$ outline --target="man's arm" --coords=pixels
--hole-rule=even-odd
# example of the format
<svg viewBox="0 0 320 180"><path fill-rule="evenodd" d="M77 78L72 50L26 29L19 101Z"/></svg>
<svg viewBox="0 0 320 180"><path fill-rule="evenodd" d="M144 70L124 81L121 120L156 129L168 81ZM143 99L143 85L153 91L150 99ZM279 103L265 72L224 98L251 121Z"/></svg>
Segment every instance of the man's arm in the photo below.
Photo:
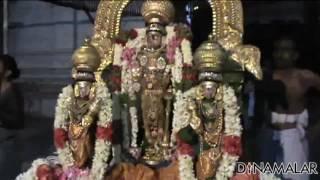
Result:
<svg viewBox="0 0 320 180"><path fill-rule="evenodd" d="M303 70L302 69L301 74L303 78L302 84L303 82L305 86L306 84L306 87L311 88L316 88L319 92L320 90L320 76L309 70Z"/></svg>

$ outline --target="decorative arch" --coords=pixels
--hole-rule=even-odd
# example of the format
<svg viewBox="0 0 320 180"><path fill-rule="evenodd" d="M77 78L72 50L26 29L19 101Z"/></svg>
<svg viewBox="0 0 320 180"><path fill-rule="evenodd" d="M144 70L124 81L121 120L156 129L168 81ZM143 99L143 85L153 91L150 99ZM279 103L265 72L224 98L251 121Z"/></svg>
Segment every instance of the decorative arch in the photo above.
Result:
<svg viewBox="0 0 320 180"><path fill-rule="evenodd" d="M101 75L104 69L112 63L112 60L114 48L113 40L118 34L120 30L120 26L121 18L124 8L129 4L130 0L101 0L98 6L95 23L94 30L94 34L92 38L92 43L97 49L101 57L101 64L98 70L97 75L97 81L103 82Z"/></svg>
<svg viewBox="0 0 320 180"><path fill-rule="evenodd" d="M92 43L98 50L101 56L102 62L97 74L101 75L101 73L106 67L112 63L113 52L114 48L113 39L119 34L120 30L120 25L123 12L125 8L132 0L101 0L98 7L96 17L94 29L94 34L92 39ZM212 17L213 21L212 28L212 34L217 40L222 39L228 39L227 41L230 48L241 43L242 42L243 28L243 13L241 0L208 0L209 3L212 9Z"/></svg>
<svg viewBox="0 0 320 180"><path fill-rule="evenodd" d="M231 41L235 44L240 44L242 41L242 37L244 32L243 23L243 10L241 0L208 0L212 10L212 18L213 22L212 27L212 33L213 37L217 40L223 39L232 36L232 38L228 38L229 44ZM227 47L228 50L232 47Z"/></svg>

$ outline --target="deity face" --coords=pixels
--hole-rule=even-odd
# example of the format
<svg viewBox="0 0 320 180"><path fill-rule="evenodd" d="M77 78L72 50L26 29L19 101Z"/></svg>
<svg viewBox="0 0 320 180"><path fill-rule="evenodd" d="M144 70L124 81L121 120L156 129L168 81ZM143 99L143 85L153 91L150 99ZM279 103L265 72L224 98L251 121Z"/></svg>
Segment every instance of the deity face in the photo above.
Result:
<svg viewBox="0 0 320 180"><path fill-rule="evenodd" d="M153 49L157 49L161 48L162 44L162 34L160 32L156 31L150 31L148 32L147 33L147 44L148 48Z"/></svg>
<svg viewBox="0 0 320 180"><path fill-rule="evenodd" d="M88 81L77 81L75 86L78 87L75 89L79 92L77 92L79 96L79 98L83 99L87 98L90 94L90 93L92 82Z"/></svg>
<svg viewBox="0 0 320 180"><path fill-rule="evenodd" d="M286 68L288 68L293 66L298 57L298 53L296 50L295 44L293 40L289 39L279 39L275 44L273 55L275 62L276 67L281 69Z"/></svg>
<svg viewBox="0 0 320 180"><path fill-rule="evenodd" d="M218 87L218 83L217 83L213 81L204 81L200 83L202 84L201 85L204 93L204 97L207 99L211 99L215 97L217 92Z"/></svg>

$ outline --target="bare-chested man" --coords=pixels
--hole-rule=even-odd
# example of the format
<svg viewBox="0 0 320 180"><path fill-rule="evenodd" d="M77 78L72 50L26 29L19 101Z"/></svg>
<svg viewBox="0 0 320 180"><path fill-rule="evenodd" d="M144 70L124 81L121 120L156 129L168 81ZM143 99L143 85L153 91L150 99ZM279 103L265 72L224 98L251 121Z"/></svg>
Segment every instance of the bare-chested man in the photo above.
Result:
<svg viewBox="0 0 320 180"><path fill-rule="evenodd" d="M283 152L283 158L282 160L285 164L290 163L297 163L298 167L308 161L308 143L305 134L305 129L308 125L308 112L306 108L306 93L311 88L315 88L320 91L320 77L311 71L295 68L295 63L298 58L298 53L296 49L294 41L288 38L283 38L275 42L275 47L273 55L276 68L272 75L274 80L279 80L285 85L286 102L285 106L278 104L276 104L272 110L271 122L280 141ZM308 180L309 176L306 174L302 175L288 174L283 174L284 178L294 180Z"/></svg>

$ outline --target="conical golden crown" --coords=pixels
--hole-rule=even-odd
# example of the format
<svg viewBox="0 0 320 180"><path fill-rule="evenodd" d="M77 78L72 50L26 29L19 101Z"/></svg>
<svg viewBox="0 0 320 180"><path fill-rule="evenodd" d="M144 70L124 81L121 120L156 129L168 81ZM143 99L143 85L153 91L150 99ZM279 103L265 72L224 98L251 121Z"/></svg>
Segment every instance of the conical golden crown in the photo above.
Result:
<svg viewBox="0 0 320 180"><path fill-rule="evenodd" d="M202 43L196 51L194 55L195 64L196 64L198 70L203 72L204 71L222 72L223 70L223 64L227 57L227 53L226 52L220 44L215 41L214 41L212 37L209 37L209 40Z"/></svg>
<svg viewBox="0 0 320 180"><path fill-rule="evenodd" d="M95 47L91 44L89 39L87 37L84 41L83 45L75 51L72 57L73 62L73 66L78 70L81 70L93 72L97 70L100 64L100 56L98 52Z"/></svg>
<svg viewBox="0 0 320 180"><path fill-rule="evenodd" d="M169 1L171 0L147 0L143 3L142 7L141 12L144 19L147 23L155 23L168 24L173 21L175 13L175 10L173 4Z"/></svg>

